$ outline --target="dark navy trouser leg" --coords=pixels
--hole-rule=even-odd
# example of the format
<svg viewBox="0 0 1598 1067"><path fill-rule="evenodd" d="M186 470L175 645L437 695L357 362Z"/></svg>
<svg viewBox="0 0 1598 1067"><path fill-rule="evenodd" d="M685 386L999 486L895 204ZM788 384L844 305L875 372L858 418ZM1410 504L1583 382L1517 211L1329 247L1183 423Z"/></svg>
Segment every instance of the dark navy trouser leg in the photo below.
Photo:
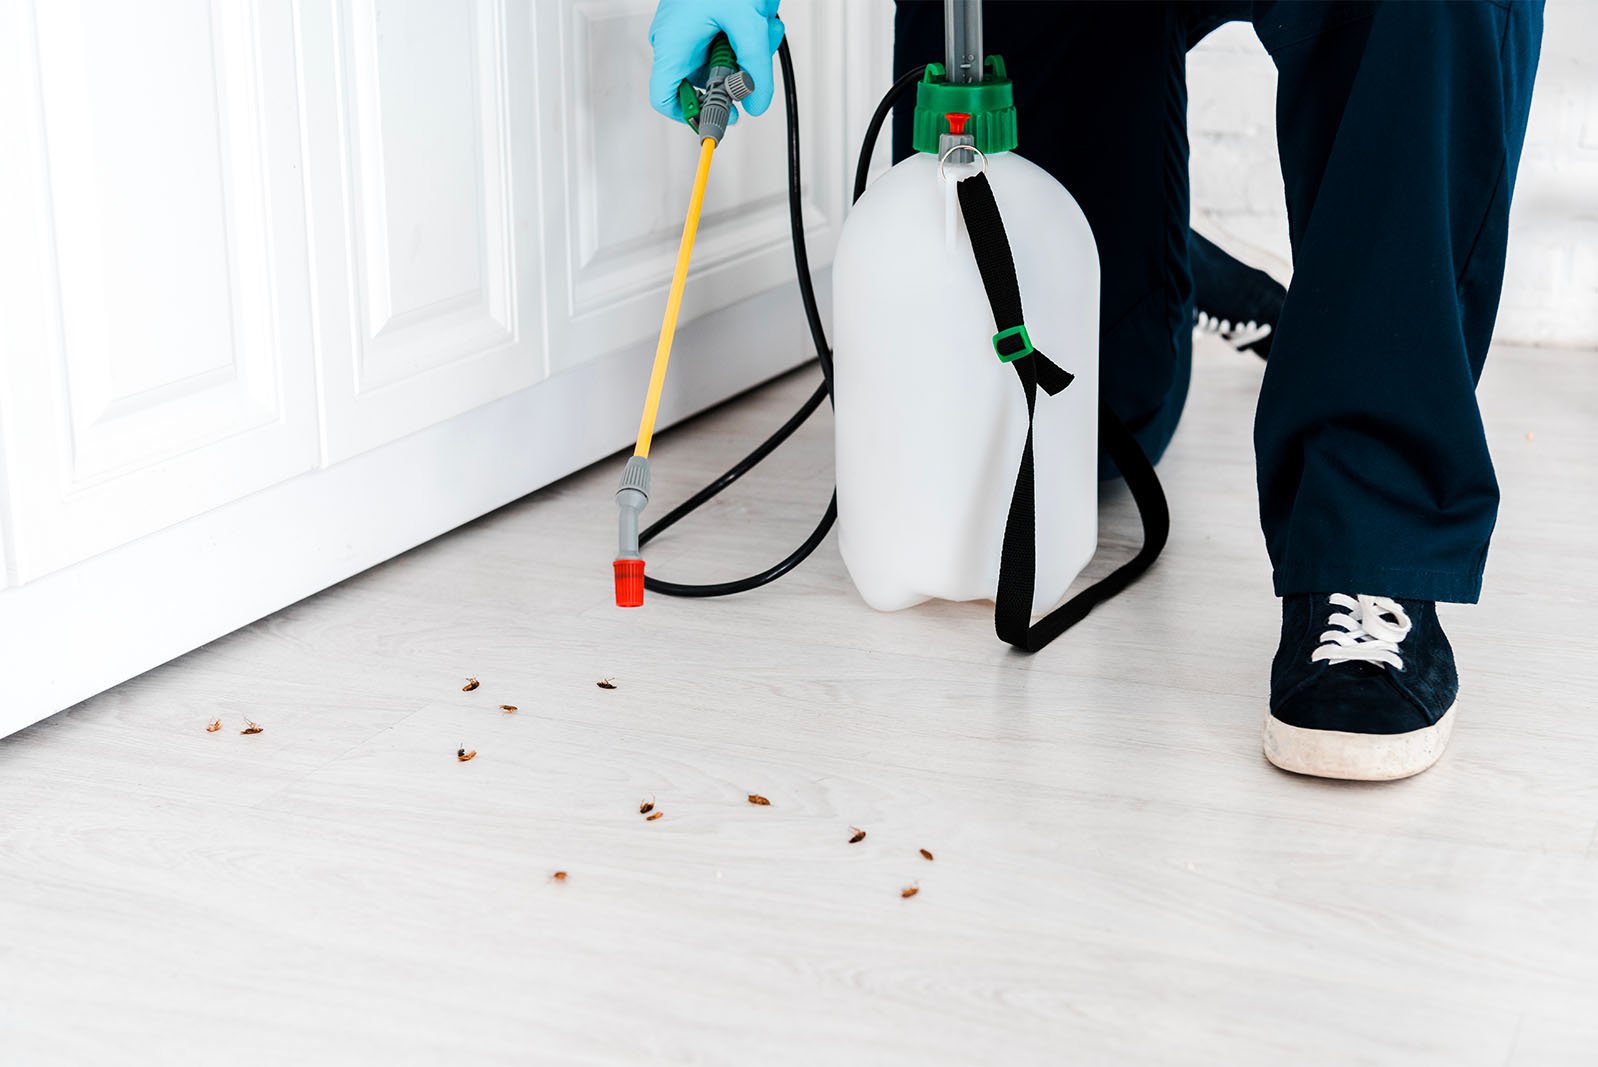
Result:
<svg viewBox="0 0 1598 1067"><path fill-rule="evenodd" d="M1279 69L1277 121L1295 270L1264 376L1254 427L1261 515L1278 594L1340 591L1459 602L1476 601L1499 495L1475 395L1495 317L1506 249L1508 208L1524 132L1541 31L1541 5L1477 3L1280 4L1256 3L1253 25Z"/></svg>
<svg viewBox="0 0 1598 1067"><path fill-rule="evenodd" d="M985 6L987 47L1005 56L1016 87L1022 154L1047 169L1077 197L1093 229L1101 257L1101 380L1105 397L1156 460L1174 433L1189 383L1193 287L1188 228L1185 51L1217 24L1249 19L1278 66L1278 135L1295 269L1265 373L1255 426L1261 520L1279 594L1342 591L1431 600L1475 601L1499 498L1474 393L1491 335L1504 265L1509 207L1541 35L1541 3L1233 1L1207 3L993 3ZM942 59L941 3L899 0L895 68ZM909 153L908 108L895 124L895 158Z"/></svg>

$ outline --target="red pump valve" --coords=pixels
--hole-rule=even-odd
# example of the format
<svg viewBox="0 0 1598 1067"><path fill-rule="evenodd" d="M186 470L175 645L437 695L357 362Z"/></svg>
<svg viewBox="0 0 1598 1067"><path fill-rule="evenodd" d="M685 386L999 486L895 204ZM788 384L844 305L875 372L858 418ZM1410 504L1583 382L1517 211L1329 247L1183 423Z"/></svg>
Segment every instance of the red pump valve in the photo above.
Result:
<svg viewBox="0 0 1598 1067"><path fill-rule="evenodd" d="M971 116L966 113L946 113L945 117L948 123L950 133L954 135L964 135L965 127Z"/></svg>

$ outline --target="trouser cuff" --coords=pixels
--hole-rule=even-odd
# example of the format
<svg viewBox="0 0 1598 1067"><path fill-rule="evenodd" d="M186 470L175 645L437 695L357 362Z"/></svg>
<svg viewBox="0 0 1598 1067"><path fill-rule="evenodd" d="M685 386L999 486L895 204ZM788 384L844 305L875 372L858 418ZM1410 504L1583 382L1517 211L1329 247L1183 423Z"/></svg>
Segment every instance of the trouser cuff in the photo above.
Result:
<svg viewBox="0 0 1598 1067"><path fill-rule="evenodd" d="M1279 568L1274 571L1273 582L1277 597L1302 594L1321 594L1339 592L1352 595L1363 594L1415 600L1473 604L1480 599L1483 574L1482 567L1468 573L1408 568L1364 568L1356 570L1348 568L1324 567L1307 569Z"/></svg>

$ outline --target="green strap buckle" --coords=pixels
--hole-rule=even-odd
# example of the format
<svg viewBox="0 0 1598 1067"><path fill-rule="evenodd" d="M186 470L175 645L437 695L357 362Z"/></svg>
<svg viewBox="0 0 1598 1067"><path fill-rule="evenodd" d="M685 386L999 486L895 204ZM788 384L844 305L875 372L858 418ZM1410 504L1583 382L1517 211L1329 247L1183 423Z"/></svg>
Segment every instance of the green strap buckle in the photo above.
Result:
<svg viewBox="0 0 1598 1067"><path fill-rule="evenodd" d="M1009 363L1034 353L1035 349L1024 324L995 333L992 339L993 347L1001 362ZM1017 339L1018 344L1008 343L1011 339Z"/></svg>

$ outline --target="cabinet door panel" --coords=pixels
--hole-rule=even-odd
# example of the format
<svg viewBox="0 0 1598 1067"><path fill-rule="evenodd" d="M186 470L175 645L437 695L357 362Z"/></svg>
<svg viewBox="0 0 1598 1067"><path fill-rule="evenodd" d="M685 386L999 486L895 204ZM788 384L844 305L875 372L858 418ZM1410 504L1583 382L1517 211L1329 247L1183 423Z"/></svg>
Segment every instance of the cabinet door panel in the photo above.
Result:
<svg viewBox="0 0 1598 1067"><path fill-rule="evenodd" d="M337 461L531 385L545 375L537 301L535 131L527 5L499 0L311 0L302 7L301 28L322 363L329 461Z"/></svg>
<svg viewBox="0 0 1598 1067"><path fill-rule="evenodd" d="M309 325L290 18L279 6L187 0L141 5L52 0L13 6L0 60L7 89L4 143L21 147L0 180L8 292L15 304L0 327L6 353L0 386L16 574L26 580L228 502L315 466L318 455Z"/></svg>

